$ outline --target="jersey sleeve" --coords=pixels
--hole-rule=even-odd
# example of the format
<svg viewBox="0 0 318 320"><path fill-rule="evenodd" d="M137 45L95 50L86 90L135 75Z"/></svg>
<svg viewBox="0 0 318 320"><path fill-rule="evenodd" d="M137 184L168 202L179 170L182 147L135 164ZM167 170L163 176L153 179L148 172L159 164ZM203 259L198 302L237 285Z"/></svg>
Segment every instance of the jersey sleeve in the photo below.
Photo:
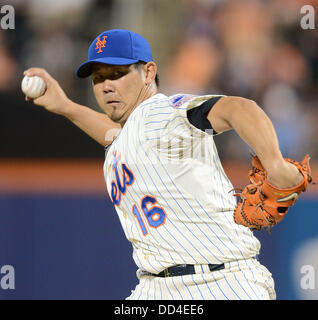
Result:
<svg viewBox="0 0 318 320"><path fill-rule="evenodd" d="M162 96L157 101L153 101L148 108L143 119L142 118L145 141L150 147L157 150L161 155L170 159L179 159L187 152L192 150L194 145L200 146L201 140L206 138L212 134L211 125L208 127L207 119L202 121L202 115L206 114L210 109L222 96L216 96L212 95L200 96L182 94L178 94L170 97ZM189 121L188 114L189 111L191 115ZM210 132L204 129L210 129ZM198 124L195 122L202 122Z"/></svg>
<svg viewBox="0 0 318 320"><path fill-rule="evenodd" d="M213 130L212 131L215 136L217 133L212 127L211 123L210 122L207 118L208 113L215 104L223 96L216 96L218 97L213 97L195 108L193 108L187 111L187 117L190 123L197 128L203 131L209 130Z"/></svg>

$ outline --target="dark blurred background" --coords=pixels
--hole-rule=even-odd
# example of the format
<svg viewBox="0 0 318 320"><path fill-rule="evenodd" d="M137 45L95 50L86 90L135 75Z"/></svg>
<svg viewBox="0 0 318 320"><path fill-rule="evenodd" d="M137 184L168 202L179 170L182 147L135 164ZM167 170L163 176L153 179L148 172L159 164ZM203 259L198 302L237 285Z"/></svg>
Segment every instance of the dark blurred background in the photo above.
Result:
<svg viewBox="0 0 318 320"><path fill-rule="evenodd" d="M180 92L199 94L211 93L242 96L255 100L271 118L276 129L283 155L300 160L309 152L314 169L318 158L318 110L318 2L312 0L84 0L13 0L0 1L0 5L11 4L15 10L15 30L0 30L0 214L3 220L0 238L0 265L13 264L17 271L17 288L11 292L0 289L0 295L6 299L25 298L85 298L118 299L125 298L136 283L130 245L126 243L114 212L106 195L102 171L104 149L64 118L47 112L31 102L25 102L20 87L23 71L30 67L43 67L60 83L69 97L79 103L100 111L93 96L90 79L76 79L75 72L77 65L86 60L89 43L105 29L123 28L138 32L147 38L152 48L154 59L158 65L162 92L168 95ZM263 247L262 262L275 274L279 299L299 299L318 298L318 288L307 290L300 288L300 265L313 265L318 275L318 246L317 191L311 191L297 206L287 221L274 228L272 237L259 232ZM238 184L243 183L249 164L249 148L233 131L215 137L220 156L229 175ZM301 15L300 10L303 5L311 5L315 8L316 30L303 30L300 26ZM120 265L123 260L127 263L129 272L119 285L116 269L121 277ZM52 262L58 259L67 259L61 269ZM92 266L83 273L83 259ZM55 280L60 277L62 285L67 280L67 291ZM112 237L113 241L106 239L113 230L118 230ZM298 249L310 246L313 250ZM303 252L311 252L304 259ZM82 232L87 233L84 241ZM112 289L116 284L116 293Z"/></svg>
<svg viewBox="0 0 318 320"><path fill-rule="evenodd" d="M313 159L317 158L318 150L316 139L317 134L318 60L318 30L303 30L300 26L300 8L306 3L317 7L317 2L312 0L214 1L119 0L115 1L81 0L54 1L44 0L17 0L0 2L13 4L16 14L16 30L0 30L0 117L1 157L104 157L100 147L61 117L50 114L24 101L20 86L23 71L30 66L43 67L59 81L69 97L80 103L99 110L92 94L90 80L77 79L74 73L78 65L86 59L88 46L98 33L110 28L126 28L143 34L150 42L155 60L158 64L162 86L161 91L167 94L182 92L201 94L212 93L243 96L254 100L266 111L273 121L285 156L300 158L306 153L310 153ZM222 141L221 156L233 160L244 160L249 158L246 145L240 141L235 134L229 133L215 139Z"/></svg>

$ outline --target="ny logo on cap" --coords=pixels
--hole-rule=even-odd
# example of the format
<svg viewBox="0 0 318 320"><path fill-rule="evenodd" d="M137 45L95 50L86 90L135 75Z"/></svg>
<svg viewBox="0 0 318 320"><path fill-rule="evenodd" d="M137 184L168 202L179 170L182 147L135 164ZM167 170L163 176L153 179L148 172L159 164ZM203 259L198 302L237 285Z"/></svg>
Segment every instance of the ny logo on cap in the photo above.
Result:
<svg viewBox="0 0 318 320"><path fill-rule="evenodd" d="M102 52L102 48L104 48L106 43L106 40L107 36L103 36L103 40L101 41L99 37L98 38L96 42L96 50L98 50L97 53L101 53Z"/></svg>

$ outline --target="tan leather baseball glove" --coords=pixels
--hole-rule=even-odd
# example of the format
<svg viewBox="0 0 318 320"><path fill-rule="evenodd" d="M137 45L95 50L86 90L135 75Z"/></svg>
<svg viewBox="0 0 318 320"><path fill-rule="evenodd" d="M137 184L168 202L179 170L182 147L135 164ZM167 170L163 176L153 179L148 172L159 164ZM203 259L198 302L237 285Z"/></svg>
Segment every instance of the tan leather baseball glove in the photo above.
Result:
<svg viewBox="0 0 318 320"><path fill-rule="evenodd" d="M270 228L282 220L287 213L290 206L294 205L297 200L300 193L306 190L308 183L312 183L311 170L309 164L310 157L307 154L301 163L293 160L285 158L285 161L289 162L296 166L302 174L304 178L300 184L294 187L286 189L280 189L270 184L267 178L266 172L257 156L253 156L252 161L252 168L249 173L248 176L251 183L244 188L241 193L237 193L234 195L241 197L234 211L234 219L237 224L240 224L253 229L259 230L265 227Z"/></svg>

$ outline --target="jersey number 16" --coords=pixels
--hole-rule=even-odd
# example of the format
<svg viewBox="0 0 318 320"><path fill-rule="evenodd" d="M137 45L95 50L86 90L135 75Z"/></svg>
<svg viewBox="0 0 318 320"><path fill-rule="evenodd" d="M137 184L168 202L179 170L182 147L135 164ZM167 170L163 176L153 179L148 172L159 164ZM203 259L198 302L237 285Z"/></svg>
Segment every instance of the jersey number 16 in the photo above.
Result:
<svg viewBox="0 0 318 320"><path fill-rule="evenodd" d="M143 216L140 212L136 204L133 204L132 210L135 217L136 217L141 229L144 236L148 235L148 229L145 223L144 222L144 218L145 218L149 227L155 228L159 227L165 223L166 217L166 213L162 207L154 205L158 202L155 197L150 195L145 195L141 200L141 207L143 214Z"/></svg>

